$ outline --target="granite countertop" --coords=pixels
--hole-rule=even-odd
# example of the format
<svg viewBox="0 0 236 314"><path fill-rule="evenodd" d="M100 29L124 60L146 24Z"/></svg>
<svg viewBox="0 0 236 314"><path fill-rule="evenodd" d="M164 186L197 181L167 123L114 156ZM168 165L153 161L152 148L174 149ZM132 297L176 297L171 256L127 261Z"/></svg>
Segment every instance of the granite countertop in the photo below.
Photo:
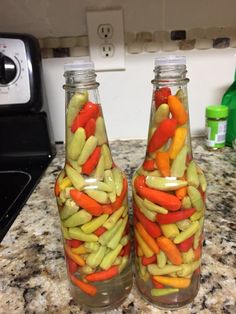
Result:
<svg viewBox="0 0 236 314"><path fill-rule="evenodd" d="M72 299L69 293L60 229L56 203L53 190L56 177L64 163L64 145L58 145L56 158L52 162L38 185L0 245L0 314L43 313L85 313ZM207 208L205 227L205 244L203 252L201 283L199 292L193 303L173 313L236 313L236 190L236 152L229 147L220 152L209 152L204 148L203 139L192 139L193 149L195 159L205 172L208 181ZM142 140L127 140L110 142L114 160L125 172L129 179L144 157L146 141ZM157 309L142 299L134 286L129 296L119 309L107 313L172 313Z"/></svg>

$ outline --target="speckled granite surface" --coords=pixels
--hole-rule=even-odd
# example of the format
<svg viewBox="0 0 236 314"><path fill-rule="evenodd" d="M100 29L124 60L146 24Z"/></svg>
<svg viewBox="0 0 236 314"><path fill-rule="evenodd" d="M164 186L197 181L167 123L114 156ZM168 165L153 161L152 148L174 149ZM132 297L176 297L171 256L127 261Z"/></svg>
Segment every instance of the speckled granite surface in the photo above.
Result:
<svg viewBox="0 0 236 314"><path fill-rule="evenodd" d="M0 249L0 314L43 313L85 313L73 301L69 293L63 254L56 203L53 193L55 178L63 165L64 157L63 145L57 145L58 152L57 156L50 165L40 183L24 207L1 244ZM210 152L204 149L202 139L194 139L192 144L195 158L206 173L208 184L208 208L205 226L205 245L203 257L201 283L200 291L192 304L173 313L236 313L236 188L236 152L227 147L223 152ZM141 140L111 142L114 160L125 172L130 179L133 172L140 163L144 156L146 142ZM140 296L134 286L129 296L120 308L108 313L171 313L167 311L160 310L145 302Z"/></svg>

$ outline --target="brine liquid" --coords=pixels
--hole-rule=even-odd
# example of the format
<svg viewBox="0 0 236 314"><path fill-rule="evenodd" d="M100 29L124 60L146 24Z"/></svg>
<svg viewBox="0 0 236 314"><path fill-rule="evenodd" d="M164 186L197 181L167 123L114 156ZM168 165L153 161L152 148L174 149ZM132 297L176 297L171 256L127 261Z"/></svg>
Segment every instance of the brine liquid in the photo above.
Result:
<svg viewBox="0 0 236 314"><path fill-rule="evenodd" d="M198 273L194 273L192 277L191 284L188 288L184 289L183 288L179 289L179 292L163 296L156 297L152 296L150 292L153 287L153 286L150 280L149 279L146 283L138 277L140 276L136 276L136 284L140 292L144 298L148 301L152 303L152 305L156 306L160 308L164 308L175 309L180 308L190 303L191 303L198 293L200 281L200 274Z"/></svg>
<svg viewBox="0 0 236 314"><path fill-rule="evenodd" d="M121 274L108 281L92 283L93 285L97 287L98 293L94 296L90 296L81 291L80 289L71 283L70 286L71 294L76 303L78 303L83 309L87 310L91 310L95 311L100 312L118 307L125 299L128 295L132 287L133 279L132 272L129 264L122 272Z"/></svg>

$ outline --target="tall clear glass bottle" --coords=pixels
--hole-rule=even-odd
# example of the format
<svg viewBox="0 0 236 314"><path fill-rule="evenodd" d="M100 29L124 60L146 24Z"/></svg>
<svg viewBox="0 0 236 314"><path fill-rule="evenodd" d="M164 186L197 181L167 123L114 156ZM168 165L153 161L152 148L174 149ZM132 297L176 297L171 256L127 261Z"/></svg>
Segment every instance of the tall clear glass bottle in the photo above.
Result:
<svg viewBox="0 0 236 314"><path fill-rule="evenodd" d="M201 257L203 238L203 229L205 210L205 202L206 182L203 172L193 159L190 136L187 88L185 57L177 56L156 58L155 64L153 86L153 92L147 149L144 161L134 174L132 184L133 196L135 246L135 259L136 283L139 290L144 297L155 305L165 308L178 308L192 301L197 294L199 288Z"/></svg>
<svg viewBox="0 0 236 314"><path fill-rule="evenodd" d="M79 62L65 65L65 78L66 82L64 86L66 97L66 150L65 165L58 177L55 184L55 191L61 223L66 261L72 296L84 309L102 311L118 306L125 298L131 289L132 283L132 278L130 252L130 242L129 217L127 199L127 180L122 172L115 164L112 159L111 151L109 147L101 105L99 99L98 84L96 80L96 76L92 62L84 60Z"/></svg>

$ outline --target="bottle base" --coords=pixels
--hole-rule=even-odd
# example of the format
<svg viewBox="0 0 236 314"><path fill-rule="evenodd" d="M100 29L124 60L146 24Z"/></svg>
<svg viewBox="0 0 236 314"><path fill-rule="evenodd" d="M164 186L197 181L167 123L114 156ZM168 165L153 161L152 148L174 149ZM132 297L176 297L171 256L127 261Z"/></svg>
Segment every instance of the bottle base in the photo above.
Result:
<svg viewBox="0 0 236 314"><path fill-rule="evenodd" d="M85 311L91 312L94 313L104 313L104 312L116 309L123 303L129 294L130 291L121 299L117 301L115 301L106 305L105 304L100 306L100 307L96 305L91 303L92 304L85 305L84 303L80 303L85 301L84 300L80 302L76 295L77 295L73 288L70 289L71 295L72 297L76 304L77 304Z"/></svg>
<svg viewBox="0 0 236 314"><path fill-rule="evenodd" d="M142 293L143 292L139 290L141 289L137 289L142 299L147 302L152 306L158 309L163 310L180 310L185 308L194 301L195 298L197 294L187 301L179 303L174 304L176 305L171 304L167 304L159 302L157 303L153 303L153 300L149 299L147 296L143 296Z"/></svg>
<svg viewBox="0 0 236 314"><path fill-rule="evenodd" d="M141 280L136 278L135 283L136 287L142 298L153 306L159 309L166 310L175 310L184 308L188 305L193 302L193 301L197 295L199 290L199 275L194 275L192 279L192 282L189 288L184 289L180 292L169 295L164 296L154 297L151 295L149 285L147 287L147 283L145 283Z"/></svg>
<svg viewBox="0 0 236 314"><path fill-rule="evenodd" d="M70 284L70 292L72 297L75 302L83 308L83 310L95 312L102 312L117 308L122 304L129 294L132 288L133 282L133 278L132 273L128 267L122 274L113 279L106 282L97 282L95 285L100 293L94 296L90 296L84 293L78 288L71 283Z"/></svg>

